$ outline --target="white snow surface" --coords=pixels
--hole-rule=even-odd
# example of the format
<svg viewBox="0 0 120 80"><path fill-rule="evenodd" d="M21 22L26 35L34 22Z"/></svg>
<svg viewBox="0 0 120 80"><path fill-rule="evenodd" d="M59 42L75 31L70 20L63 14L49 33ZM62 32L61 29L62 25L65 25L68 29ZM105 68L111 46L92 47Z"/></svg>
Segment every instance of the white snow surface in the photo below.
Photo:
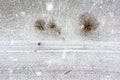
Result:
<svg viewBox="0 0 120 80"><path fill-rule="evenodd" d="M120 80L120 25L119 21L120 21L120 0L0 0L0 80ZM88 12L94 15L97 19L99 23L99 27L97 29L87 36L83 36L80 31L80 29L79 18L84 12ZM61 35L57 35L48 31L44 33L40 32L40 31L35 29L35 21L39 19L44 19L47 25L51 21L55 21L57 27L61 29ZM40 41L41 45L39 47L38 44Z"/></svg>

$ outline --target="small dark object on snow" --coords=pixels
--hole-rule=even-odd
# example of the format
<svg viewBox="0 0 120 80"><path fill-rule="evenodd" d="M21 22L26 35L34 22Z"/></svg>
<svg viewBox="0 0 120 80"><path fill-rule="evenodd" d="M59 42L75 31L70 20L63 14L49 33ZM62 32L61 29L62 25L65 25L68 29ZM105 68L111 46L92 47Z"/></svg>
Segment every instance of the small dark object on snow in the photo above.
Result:
<svg viewBox="0 0 120 80"><path fill-rule="evenodd" d="M69 71L65 72L65 76L66 75L72 71L73 70L67 70Z"/></svg>
<svg viewBox="0 0 120 80"><path fill-rule="evenodd" d="M41 20L37 20L35 23L35 27L38 29L43 31L44 29L45 31L45 21L40 19Z"/></svg>
<svg viewBox="0 0 120 80"><path fill-rule="evenodd" d="M38 46L41 46L41 43L39 41Z"/></svg>

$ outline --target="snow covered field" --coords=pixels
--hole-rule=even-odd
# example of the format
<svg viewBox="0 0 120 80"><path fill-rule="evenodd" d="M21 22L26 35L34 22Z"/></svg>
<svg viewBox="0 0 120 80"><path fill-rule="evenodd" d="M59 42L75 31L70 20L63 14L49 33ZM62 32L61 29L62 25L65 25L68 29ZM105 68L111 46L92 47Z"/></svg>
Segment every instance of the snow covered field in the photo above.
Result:
<svg viewBox="0 0 120 80"><path fill-rule="evenodd" d="M0 0L0 80L119 80L120 78L120 22L119 24L120 18L120 0ZM80 19L79 21L80 16L84 14L86 12L87 12L95 16L95 17L99 23L97 29L90 32L87 36L82 33L81 28L82 30L82 25L80 25ZM45 31L41 31L35 28L35 22L40 19L44 20L46 25L49 26L49 22L54 21L56 24L58 30L46 29ZM60 34L55 31L59 31L60 29ZM40 43L40 45L37 44Z"/></svg>

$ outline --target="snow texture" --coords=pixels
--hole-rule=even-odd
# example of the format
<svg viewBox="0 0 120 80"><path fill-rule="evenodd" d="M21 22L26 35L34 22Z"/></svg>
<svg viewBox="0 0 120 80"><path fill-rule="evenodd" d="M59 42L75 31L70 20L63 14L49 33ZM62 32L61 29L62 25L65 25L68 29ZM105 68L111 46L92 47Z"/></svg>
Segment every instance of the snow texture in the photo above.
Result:
<svg viewBox="0 0 120 80"><path fill-rule="evenodd" d="M0 80L119 80L120 78L120 22L119 24L120 18L120 0L0 0ZM86 35L83 35L82 31L81 31L84 25L80 24L80 16L84 14L84 13L88 13L93 15L99 23L96 29L92 31ZM35 28L35 22L40 19L45 21L45 30L41 31ZM49 28L49 22L54 22L57 26L54 28ZM37 44L40 43L40 45ZM94 22L96 21L91 21Z"/></svg>

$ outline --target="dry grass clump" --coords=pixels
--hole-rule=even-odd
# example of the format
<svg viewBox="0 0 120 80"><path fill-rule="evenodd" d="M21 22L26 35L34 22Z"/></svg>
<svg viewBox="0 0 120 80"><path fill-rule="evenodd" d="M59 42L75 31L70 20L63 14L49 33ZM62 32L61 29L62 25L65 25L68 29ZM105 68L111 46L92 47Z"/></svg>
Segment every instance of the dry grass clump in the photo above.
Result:
<svg viewBox="0 0 120 80"><path fill-rule="evenodd" d="M61 34L61 30L58 28L57 24L53 21L51 22L49 22L47 28L51 30L52 30L52 32L56 33L54 34L60 35Z"/></svg>
<svg viewBox="0 0 120 80"><path fill-rule="evenodd" d="M61 30L57 25L55 22L56 21L49 21L46 25L46 22L44 20L40 19L36 21L35 24L35 28L40 31L42 31L46 34L53 36L59 36L61 34Z"/></svg>
<svg viewBox="0 0 120 80"><path fill-rule="evenodd" d="M41 31L44 31L46 27L45 26L45 21L41 19L37 20L35 23L35 27Z"/></svg>
<svg viewBox="0 0 120 80"><path fill-rule="evenodd" d="M89 13L85 13L81 15L80 18L80 23L82 26L82 32L86 34L88 34L92 31L96 30L96 29L99 25L99 23L96 18L96 17Z"/></svg>

